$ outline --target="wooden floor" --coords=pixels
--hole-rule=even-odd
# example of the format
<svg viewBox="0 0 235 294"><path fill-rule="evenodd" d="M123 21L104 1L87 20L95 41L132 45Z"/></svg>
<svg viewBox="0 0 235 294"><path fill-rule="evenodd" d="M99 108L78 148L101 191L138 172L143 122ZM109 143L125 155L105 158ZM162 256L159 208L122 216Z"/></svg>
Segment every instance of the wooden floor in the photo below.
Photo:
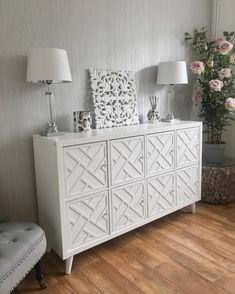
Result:
<svg viewBox="0 0 235 294"><path fill-rule="evenodd" d="M32 272L27 276L18 287L15 293L59 293L63 294L70 293L106 293L110 294L114 293L133 294L137 293L166 294L171 293L212 294L235 293L235 202L225 205L215 206L200 203L197 207L197 214L193 215L187 211L179 211L145 226L76 256L74 262L71 275L64 275L64 263L53 253L47 254L44 259L43 266L48 288L39 292Z"/></svg>

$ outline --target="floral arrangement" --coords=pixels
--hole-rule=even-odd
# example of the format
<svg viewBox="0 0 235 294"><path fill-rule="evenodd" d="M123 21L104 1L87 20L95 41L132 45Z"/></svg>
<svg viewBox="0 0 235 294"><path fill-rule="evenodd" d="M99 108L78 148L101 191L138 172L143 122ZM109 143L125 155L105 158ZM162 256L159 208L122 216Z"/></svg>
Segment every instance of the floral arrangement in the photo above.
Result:
<svg viewBox="0 0 235 294"><path fill-rule="evenodd" d="M190 45L197 60L193 61L190 65L190 69L196 79L196 92L193 96L194 105L199 105L200 109L199 116L202 117L207 125L208 133L208 143L217 144L222 144L222 133L226 126L230 126L230 120L234 120L235 102L234 76L232 72L232 66L235 65L235 51L234 44L235 32L224 32L222 37L216 38L212 41L208 40L207 32L206 28L204 28L194 30L192 35L185 33L185 39Z"/></svg>

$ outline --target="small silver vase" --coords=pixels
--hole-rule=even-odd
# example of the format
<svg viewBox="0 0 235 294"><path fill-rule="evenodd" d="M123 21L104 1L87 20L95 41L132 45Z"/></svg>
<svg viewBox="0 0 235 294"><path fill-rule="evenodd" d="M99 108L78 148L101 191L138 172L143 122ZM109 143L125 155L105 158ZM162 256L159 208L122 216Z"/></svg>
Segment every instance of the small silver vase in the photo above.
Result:
<svg viewBox="0 0 235 294"><path fill-rule="evenodd" d="M157 106L159 99L159 97L153 96L151 97L149 97L150 103L152 108L148 111L147 116L148 120L152 123L158 122L160 117L159 116L159 112L157 110Z"/></svg>
<svg viewBox="0 0 235 294"><path fill-rule="evenodd" d="M73 120L74 132L83 132L91 129L92 120L90 111L74 111L73 114Z"/></svg>

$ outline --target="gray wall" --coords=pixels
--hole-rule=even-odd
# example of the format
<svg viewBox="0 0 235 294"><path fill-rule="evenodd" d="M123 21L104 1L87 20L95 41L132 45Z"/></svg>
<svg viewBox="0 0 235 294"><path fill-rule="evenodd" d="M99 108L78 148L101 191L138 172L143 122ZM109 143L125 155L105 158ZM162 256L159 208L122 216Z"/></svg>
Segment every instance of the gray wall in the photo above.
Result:
<svg viewBox="0 0 235 294"><path fill-rule="evenodd" d="M220 35L222 35L223 31L235 31L235 19L234 15L235 11L235 1L233 0L221 0L220 3L219 24ZM224 134L224 141L226 141L225 156L234 160L235 160L235 147L234 149L235 143L235 122L231 122L232 126L227 128L227 130ZM234 74L235 72L235 67L234 69Z"/></svg>
<svg viewBox="0 0 235 294"><path fill-rule="evenodd" d="M162 117L166 111L166 93L164 88L158 89L155 84L156 74L156 66L160 61L188 59L188 52L183 39L183 33L199 26L211 26L211 0L58 0L0 0L0 214L1 218L8 217L13 220L37 220L37 214L34 169L32 143L32 134L40 131L48 119L48 106L44 94L44 86L25 84L26 70L26 60L27 52L33 47L56 47L68 50L73 80L71 84L56 85L54 89L56 100L59 125L66 130L72 130L71 119L72 110L90 108L90 99L88 91L87 68L120 69L133 70L137 72L136 77L138 85L138 103L141 116L145 117L149 106L147 98L150 95L160 95L161 101L160 109ZM183 118L190 118L192 88L190 84L177 87L176 92L177 100L176 113Z"/></svg>

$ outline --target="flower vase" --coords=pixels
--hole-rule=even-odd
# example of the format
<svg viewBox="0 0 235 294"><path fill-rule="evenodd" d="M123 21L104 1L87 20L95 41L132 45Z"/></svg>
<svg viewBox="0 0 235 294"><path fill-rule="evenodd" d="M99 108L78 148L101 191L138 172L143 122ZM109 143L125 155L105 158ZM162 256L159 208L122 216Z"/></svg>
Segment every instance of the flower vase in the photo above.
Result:
<svg viewBox="0 0 235 294"><path fill-rule="evenodd" d="M158 122L160 117L159 116L159 112L157 110L157 106L159 99L159 97L153 96L151 97L149 97L150 102L151 106L151 109L148 111L147 116L148 120L152 123Z"/></svg>
<svg viewBox="0 0 235 294"><path fill-rule="evenodd" d="M219 164L223 163L224 159L224 154L225 144L227 143L223 142L220 144L213 144L206 142L205 143L205 156L206 162L211 163Z"/></svg>

